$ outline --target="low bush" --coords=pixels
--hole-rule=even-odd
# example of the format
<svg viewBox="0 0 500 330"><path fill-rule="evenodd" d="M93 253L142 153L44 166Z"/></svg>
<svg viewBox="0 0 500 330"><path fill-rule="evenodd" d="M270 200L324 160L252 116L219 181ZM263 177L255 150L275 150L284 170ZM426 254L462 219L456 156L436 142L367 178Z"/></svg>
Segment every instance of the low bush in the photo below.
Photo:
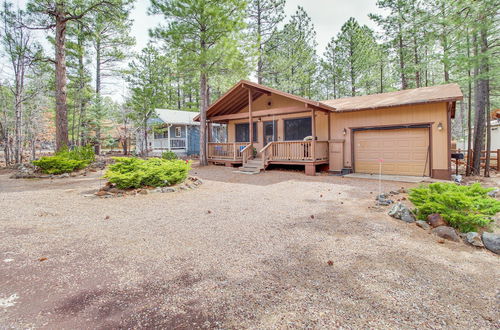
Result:
<svg viewBox="0 0 500 330"><path fill-rule="evenodd" d="M162 159L170 160L174 160L178 159L178 157L176 153L174 152L169 150L162 153Z"/></svg>
<svg viewBox="0 0 500 330"><path fill-rule="evenodd" d="M33 161L34 165L41 169L42 172L48 174L56 174L69 173L86 167L92 163L95 159L95 155L91 146L86 146L84 147L75 147L72 151L65 148L56 153L54 156L46 156L42 157L38 160Z"/></svg>
<svg viewBox="0 0 500 330"><path fill-rule="evenodd" d="M110 182L114 184L121 189L138 188L148 186L159 187L172 185L184 181L188 175L190 168L190 163L182 160L170 160L154 158L146 160L135 158L130 158L116 157L114 164L110 165L105 174L105 178Z"/></svg>
<svg viewBox="0 0 500 330"><path fill-rule="evenodd" d="M423 185L409 190L409 200L415 205L417 218L425 221L429 214L438 213L453 227L462 232L478 231L478 229L489 225L492 221L491 217L500 212L500 202L487 194L493 188L484 188L478 183L467 186L462 186L450 183L433 183L426 186Z"/></svg>

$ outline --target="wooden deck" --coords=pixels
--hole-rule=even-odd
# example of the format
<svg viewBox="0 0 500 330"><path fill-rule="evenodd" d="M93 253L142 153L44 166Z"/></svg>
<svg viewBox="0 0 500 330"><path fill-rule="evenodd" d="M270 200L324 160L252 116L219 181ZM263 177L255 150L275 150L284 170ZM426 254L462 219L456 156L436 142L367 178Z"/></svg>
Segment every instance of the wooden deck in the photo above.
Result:
<svg viewBox="0 0 500 330"><path fill-rule="evenodd" d="M271 164L298 165L302 165L306 166L306 172L311 173L314 166L329 163L329 156L328 141L276 141L271 142L258 152L257 159L261 159L264 168ZM209 162L223 164L229 166L241 164L245 164L247 160L252 159L251 147L249 143L231 142L226 143L208 143L208 156Z"/></svg>

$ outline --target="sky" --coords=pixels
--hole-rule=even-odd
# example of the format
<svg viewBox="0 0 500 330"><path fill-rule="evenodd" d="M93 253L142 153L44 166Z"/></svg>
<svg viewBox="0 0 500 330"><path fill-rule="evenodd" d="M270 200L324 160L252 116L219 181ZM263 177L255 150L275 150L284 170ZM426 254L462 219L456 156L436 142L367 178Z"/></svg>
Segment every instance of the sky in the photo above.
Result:
<svg viewBox="0 0 500 330"><path fill-rule="evenodd" d="M302 6L311 18L316 30L317 50L317 54L322 55L331 38L336 36L340 30L342 25L352 16L361 24L365 24L377 31L377 25L369 19L368 13L381 13L381 11L376 5L376 0L286 0L285 12L286 16L284 22L288 21L289 17L295 13L298 6ZM162 16L151 16L146 13L150 4L150 0L136 0L135 6L130 16L133 20L131 31L132 36L137 40L133 50L137 53L146 46L149 39L149 30L157 26L163 22ZM107 87L105 87L105 93L112 97L115 101L122 102L126 89L125 83L121 78L114 81L108 81ZM20 7L24 8L27 0L11 0ZM0 62L0 73L5 74L5 64ZM35 31L43 39L46 32L40 31ZM248 77L253 81L256 77Z"/></svg>
<svg viewBox="0 0 500 330"><path fill-rule="evenodd" d="M382 11L376 7L376 0L287 0L285 8L286 20L297 10L297 6L302 6L310 16L317 32L318 54L322 55L329 41L340 31L341 27L350 17L354 17L361 24L365 24L376 30L377 25L368 18L368 13L379 13ZM146 46L148 39L148 30L155 27L162 22L162 16L148 16L147 11L150 1L148 0L137 0L134 10L131 16L134 20L132 31L133 36L137 39L136 49L138 51Z"/></svg>

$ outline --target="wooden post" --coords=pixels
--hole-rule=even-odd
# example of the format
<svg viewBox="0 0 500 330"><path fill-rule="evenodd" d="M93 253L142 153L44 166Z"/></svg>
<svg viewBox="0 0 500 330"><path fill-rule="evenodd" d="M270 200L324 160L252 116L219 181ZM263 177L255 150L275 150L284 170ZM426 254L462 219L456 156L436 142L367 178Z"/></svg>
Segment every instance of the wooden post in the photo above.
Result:
<svg viewBox="0 0 500 330"><path fill-rule="evenodd" d="M248 89L248 110L249 116L248 114L249 120L249 134L250 144L253 148L253 126L252 107L252 93L251 89Z"/></svg>
<svg viewBox="0 0 500 330"><path fill-rule="evenodd" d="M208 142L213 142L212 139L212 123L210 122L209 121L207 125L208 127L208 139L207 137Z"/></svg>
<svg viewBox="0 0 500 330"><path fill-rule="evenodd" d="M315 149L316 141L316 133L315 116L315 112L314 108L311 112L311 117L312 133L311 150L312 156L312 160L315 161L316 159Z"/></svg>
<svg viewBox="0 0 500 330"><path fill-rule="evenodd" d="M497 149L497 171L500 171L500 149Z"/></svg>
<svg viewBox="0 0 500 330"><path fill-rule="evenodd" d="M236 142L233 142L233 160L236 160Z"/></svg>

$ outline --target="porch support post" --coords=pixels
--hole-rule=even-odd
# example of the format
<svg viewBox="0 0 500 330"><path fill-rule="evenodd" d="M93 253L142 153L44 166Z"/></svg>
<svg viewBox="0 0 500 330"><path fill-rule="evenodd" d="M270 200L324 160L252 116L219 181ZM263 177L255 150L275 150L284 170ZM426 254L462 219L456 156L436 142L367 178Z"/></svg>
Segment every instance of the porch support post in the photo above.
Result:
<svg viewBox="0 0 500 330"><path fill-rule="evenodd" d="M249 126L249 134L250 144L253 148L253 126L252 107L252 92L250 88L248 88L248 100Z"/></svg>
<svg viewBox="0 0 500 330"><path fill-rule="evenodd" d="M315 152L316 136L316 132L315 115L315 111L314 108L311 112L311 118L312 132L311 151L312 155L312 159L314 162L316 158L315 156Z"/></svg>

